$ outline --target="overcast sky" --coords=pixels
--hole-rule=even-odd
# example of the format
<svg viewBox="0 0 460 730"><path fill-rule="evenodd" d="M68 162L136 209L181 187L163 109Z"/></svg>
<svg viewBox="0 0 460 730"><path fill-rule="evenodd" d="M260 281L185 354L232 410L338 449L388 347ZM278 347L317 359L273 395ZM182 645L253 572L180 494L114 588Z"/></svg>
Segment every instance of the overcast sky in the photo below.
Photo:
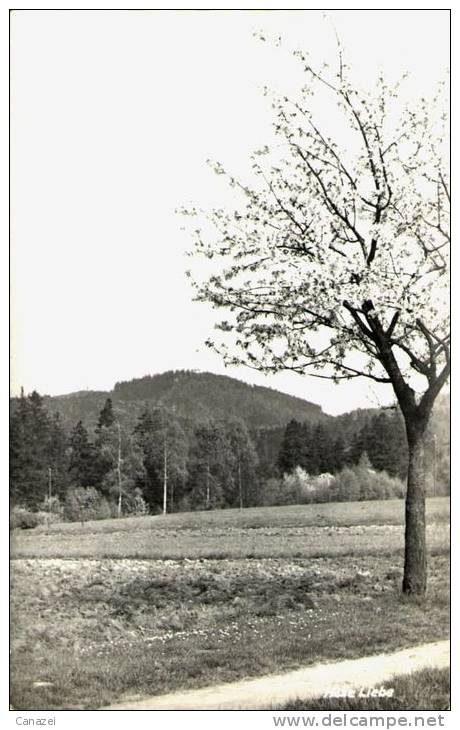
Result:
<svg viewBox="0 0 460 730"><path fill-rule="evenodd" d="M318 11L115 12L103 11L20 11L12 14L12 220L12 389L57 394L84 389L111 389L115 382L174 369L193 368L231 375L250 382L268 385L321 404L325 411L335 413L392 401L392 389L362 380L336 386L329 382L287 373L268 378L247 369L227 369L202 343L212 333L213 315L208 306L191 302L192 294L184 272L190 265L183 252L190 246L174 208L190 201L199 204L226 203L205 160L214 157L236 172L243 171L249 154L270 137L270 111L260 89L266 84L282 89L297 82L288 50L292 47L305 47L318 62L335 60L335 39L331 23ZM411 72L410 94L428 95L449 64L449 16L447 11L354 11L330 12L359 84L372 84L380 68L393 80L404 71ZM258 42L251 34L260 29L283 36L280 48Z"/></svg>

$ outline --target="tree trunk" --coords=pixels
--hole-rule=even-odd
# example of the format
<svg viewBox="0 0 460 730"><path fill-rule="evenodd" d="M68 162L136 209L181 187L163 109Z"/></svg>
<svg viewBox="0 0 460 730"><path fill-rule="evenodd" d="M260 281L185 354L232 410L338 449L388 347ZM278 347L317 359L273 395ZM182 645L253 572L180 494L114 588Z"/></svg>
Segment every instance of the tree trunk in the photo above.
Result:
<svg viewBox="0 0 460 730"><path fill-rule="evenodd" d="M403 588L403 592L409 594L422 595L426 592L427 569L425 523L425 471L424 448L424 427L413 423L406 423L409 453L409 459L405 513L405 554Z"/></svg>
<svg viewBox="0 0 460 730"><path fill-rule="evenodd" d="M167 514L167 496L168 486L167 453L167 445L166 438L165 436L163 446L163 514Z"/></svg>
<svg viewBox="0 0 460 730"><path fill-rule="evenodd" d="M209 509L210 503L210 470L209 463L207 463L206 470L206 509Z"/></svg>
<svg viewBox="0 0 460 730"><path fill-rule="evenodd" d="M122 489L121 466L121 436L120 425L117 421L118 439L118 453L117 464L118 486L118 508L117 510L118 518L121 518L122 512Z"/></svg>
<svg viewBox="0 0 460 730"><path fill-rule="evenodd" d="M52 509L51 511L52 493L52 470L49 466L48 473L49 482L48 487L49 485L48 494L48 516L47 518L48 524L47 526L49 531L50 528L51 522L51 515Z"/></svg>
<svg viewBox="0 0 460 730"><path fill-rule="evenodd" d="M241 511L243 508L243 497L242 482L241 465L241 461L239 455L238 456L238 476L239 498L239 506Z"/></svg>

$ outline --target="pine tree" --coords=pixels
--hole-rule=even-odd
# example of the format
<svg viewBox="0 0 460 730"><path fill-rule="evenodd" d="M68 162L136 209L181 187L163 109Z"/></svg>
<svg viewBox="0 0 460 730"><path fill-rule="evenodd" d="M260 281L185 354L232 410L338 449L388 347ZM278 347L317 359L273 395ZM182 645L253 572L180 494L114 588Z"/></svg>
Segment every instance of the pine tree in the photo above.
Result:
<svg viewBox="0 0 460 730"><path fill-rule="evenodd" d="M318 423L314 429L312 439L316 450L315 457L315 461L312 465L314 468L311 473L319 474L331 471L334 461L333 446L329 432L322 423Z"/></svg>
<svg viewBox="0 0 460 730"><path fill-rule="evenodd" d="M63 498L69 485L69 440L64 430L59 413L54 413L50 420L48 436L47 453L47 461L51 470L52 490L53 496Z"/></svg>
<svg viewBox="0 0 460 730"><path fill-rule="evenodd" d="M73 429L70 438L70 442L69 475L72 486L77 487L97 486L98 482L98 477L96 461L96 455L94 447L90 442L88 432L80 419Z"/></svg>
<svg viewBox="0 0 460 730"><path fill-rule="evenodd" d="M367 423L353 436L348 452L347 457L347 461L349 465L357 464L362 456L363 452L367 451L367 443L368 425Z"/></svg>
<svg viewBox="0 0 460 730"><path fill-rule="evenodd" d="M20 400L11 402L10 407L10 472L10 496L12 504L26 504L28 496L28 449L30 437L28 429L28 405L22 389Z"/></svg>
<svg viewBox="0 0 460 730"><path fill-rule="evenodd" d="M109 489L106 477L115 467L118 451L118 427L111 399L107 398L103 407L100 412L95 432L95 439L94 443L95 459L94 464L96 485L108 496Z"/></svg>
<svg viewBox="0 0 460 730"><path fill-rule="evenodd" d="M48 470L50 465L47 451L49 440L50 420L41 396L34 390L29 396L25 397L23 393L19 399L12 401L11 405L10 450L10 490L12 503L36 509L42 507L48 490Z"/></svg>
<svg viewBox="0 0 460 730"><path fill-rule="evenodd" d="M104 427L109 428L115 423L116 418L113 410L113 406L111 398L107 398L105 403L99 415L97 426L97 431Z"/></svg>
<svg viewBox="0 0 460 730"><path fill-rule="evenodd" d="M296 419L292 419L287 425L285 431L278 459L278 466L280 474L291 473L298 465L302 463L304 442L304 437L302 425Z"/></svg>
<svg viewBox="0 0 460 730"><path fill-rule="evenodd" d="M135 442L141 450L144 469L144 473L141 487L143 496L152 511L156 511L161 508L162 500L162 489L161 476L158 470L158 466L152 446L155 432L155 424L151 409L146 406L144 410L139 417L134 429L133 434Z"/></svg>
<svg viewBox="0 0 460 730"><path fill-rule="evenodd" d="M335 473L339 471L345 466L346 460L345 442L342 436L339 435L333 442L331 463L329 471L332 473Z"/></svg>

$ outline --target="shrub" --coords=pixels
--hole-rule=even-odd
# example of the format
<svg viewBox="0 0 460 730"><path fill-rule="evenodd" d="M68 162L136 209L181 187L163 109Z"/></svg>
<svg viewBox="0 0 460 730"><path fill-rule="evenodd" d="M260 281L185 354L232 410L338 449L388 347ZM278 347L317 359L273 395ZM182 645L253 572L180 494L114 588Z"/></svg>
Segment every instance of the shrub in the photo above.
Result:
<svg viewBox="0 0 460 730"><path fill-rule="evenodd" d="M281 490L285 500L289 503L299 503L303 504L316 503L331 501L331 491L335 481L334 476L327 472L314 476L297 466L292 473L284 474L281 487Z"/></svg>
<svg viewBox="0 0 460 730"><path fill-rule="evenodd" d="M314 490L314 486L311 478L309 474L298 465L291 473L287 473L283 475L282 486L282 491L286 498L291 503L297 503L301 501L307 500Z"/></svg>
<svg viewBox="0 0 460 730"><path fill-rule="evenodd" d="M405 497L405 486L399 478L395 477L391 477L384 471L375 471L368 467L365 460L361 460L359 464L352 467L346 467L335 475L334 483L331 491L331 495L334 501L346 501L392 499Z"/></svg>
<svg viewBox="0 0 460 730"><path fill-rule="evenodd" d="M300 486L301 494L301 503L322 503L331 501L331 497L332 489L335 483L335 476L327 472L314 476L310 476L307 474L308 479L304 479L304 484Z"/></svg>
<svg viewBox="0 0 460 730"><path fill-rule="evenodd" d="M361 488L361 482L356 467L346 467L335 475L334 482L331 489L330 495L331 501L336 501L340 502L347 501L357 501L364 499Z"/></svg>
<svg viewBox="0 0 460 730"><path fill-rule="evenodd" d="M94 487L79 487L71 489L67 493L64 508L64 513L67 520L72 521L81 521L107 519L112 517L111 506L105 497Z"/></svg>
<svg viewBox="0 0 460 730"><path fill-rule="evenodd" d="M140 488L135 488L132 494L128 495L125 499L123 504L124 508L123 510L124 514L132 516L144 516L149 514L148 506L142 495L142 492Z"/></svg>
<svg viewBox="0 0 460 730"><path fill-rule="evenodd" d="M346 467L336 474L324 473L313 477L298 466L292 473L284 475L282 479L271 479L266 482L262 495L261 504L266 506L292 504L300 504L372 500L403 498L405 494L405 486L399 478L389 476L385 471L376 471L372 469L365 454L359 463L351 467Z"/></svg>
<svg viewBox="0 0 460 730"><path fill-rule="evenodd" d="M283 481L274 477L267 480L264 485L259 501L261 506L272 506L293 503L286 500L286 493L283 494Z"/></svg>
<svg viewBox="0 0 460 730"><path fill-rule="evenodd" d="M45 521L43 513L35 513L25 508L19 507L15 507L11 510L10 517L10 529L32 529L43 523Z"/></svg>
<svg viewBox="0 0 460 730"><path fill-rule="evenodd" d="M62 522L64 518L64 506L61 502L59 496L51 496L51 502L48 496L47 496L44 501L42 510L39 514L43 514L45 522L49 522L53 523L58 522Z"/></svg>

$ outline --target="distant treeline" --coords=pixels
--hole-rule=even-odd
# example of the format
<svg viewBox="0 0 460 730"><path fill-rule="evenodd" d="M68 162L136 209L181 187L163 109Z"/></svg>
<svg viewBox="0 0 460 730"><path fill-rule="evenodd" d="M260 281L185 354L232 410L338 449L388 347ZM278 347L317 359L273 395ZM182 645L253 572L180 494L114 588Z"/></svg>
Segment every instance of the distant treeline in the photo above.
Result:
<svg viewBox="0 0 460 730"><path fill-rule="evenodd" d="M88 429L80 419L70 431L64 427L59 413L51 413L38 392L11 400L10 453L10 492L12 505L35 511L55 511L57 516L69 519L150 513L272 504L306 501L383 498L402 495L407 466L407 446L402 420L397 410L377 411L370 415L364 412L318 422L290 420L286 427L249 428L243 419L231 418L196 421L180 419L171 408L145 405L133 426L127 427L110 398L106 398L93 429ZM427 440L428 492L432 494L436 480L437 493L447 493L449 486L449 459L448 440L445 429L436 441L434 429ZM324 474L335 475L335 480L318 478ZM363 479L364 470L377 477ZM358 464L356 478L349 472Z"/></svg>
<svg viewBox="0 0 460 730"><path fill-rule="evenodd" d="M50 415L38 393L12 400L10 435L10 472L12 504L35 510L43 509L49 494L65 508L67 516L78 515L82 502L90 502L92 511L97 511L95 504L99 499L101 512L117 512L119 503L122 514L190 509L206 509L257 504L258 496L257 455L247 427L242 420L217 421L209 420L185 431L175 414L165 408L145 408L131 431L121 425L109 397L103 405L94 432L89 432L80 420L68 435L64 429L59 414Z"/></svg>

